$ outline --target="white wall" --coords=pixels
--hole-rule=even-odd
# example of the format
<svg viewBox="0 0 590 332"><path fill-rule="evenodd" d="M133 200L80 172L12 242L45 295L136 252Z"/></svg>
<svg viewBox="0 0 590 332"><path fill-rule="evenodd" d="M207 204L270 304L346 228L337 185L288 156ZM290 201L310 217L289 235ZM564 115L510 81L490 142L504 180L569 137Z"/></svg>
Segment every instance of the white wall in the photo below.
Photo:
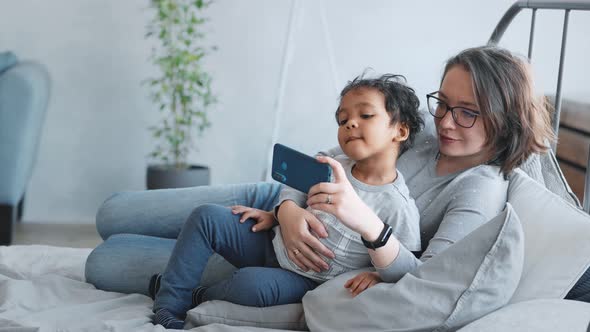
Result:
<svg viewBox="0 0 590 332"><path fill-rule="evenodd" d="M145 27L151 15L148 0L53 0L1 0L0 15L0 48L17 52L21 58L38 60L48 67L53 81L52 94L35 171L27 191L25 220L39 222L93 222L95 212L103 200L115 191L144 189L147 156L153 143L147 129L157 118L157 112L140 82L156 73L148 60L151 44L144 39ZM378 73L390 72L404 74L425 103L423 95L436 89L445 59L463 48L484 44L512 0L378 1L299 0L285 85L279 141L310 153L318 149L336 145L336 126L333 119L338 89L368 66ZM218 0L210 9L209 40L220 49L206 61L220 102L211 112L212 127L199 142L200 151L191 156L192 162L210 165L214 184L258 181L262 179L270 142L291 5L291 1L263 0L236 1ZM590 102L589 71L586 59L590 54L590 12L571 14L563 96ZM563 13L541 11L538 16L534 61L541 90L553 93L555 84ZM501 44L526 55L530 13L521 13ZM323 7L327 31L322 30L322 11ZM330 48L335 62L330 63Z"/></svg>

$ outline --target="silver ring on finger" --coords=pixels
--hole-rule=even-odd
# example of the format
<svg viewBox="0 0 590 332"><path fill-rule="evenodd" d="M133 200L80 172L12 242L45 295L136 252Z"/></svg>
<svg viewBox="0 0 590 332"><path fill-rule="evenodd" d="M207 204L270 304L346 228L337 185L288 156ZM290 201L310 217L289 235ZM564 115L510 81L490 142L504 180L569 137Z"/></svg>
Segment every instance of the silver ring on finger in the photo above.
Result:
<svg viewBox="0 0 590 332"><path fill-rule="evenodd" d="M332 198L330 194L328 194L326 198L326 199L325 203L328 204L332 204Z"/></svg>
<svg viewBox="0 0 590 332"><path fill-rule="evenodd" d="M301 253L299 249L293 249L292 251L295 256L297 256Z"/></svg>

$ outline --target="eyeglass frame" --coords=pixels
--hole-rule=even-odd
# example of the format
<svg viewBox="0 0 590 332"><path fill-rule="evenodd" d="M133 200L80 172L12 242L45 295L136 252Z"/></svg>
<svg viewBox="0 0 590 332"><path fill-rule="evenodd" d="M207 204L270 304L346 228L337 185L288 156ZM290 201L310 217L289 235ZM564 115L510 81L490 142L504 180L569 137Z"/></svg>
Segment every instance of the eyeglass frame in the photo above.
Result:
<svg viewBox="0 0 590 332"><path fill-rule="evenodd" d="M465 128L472 128L475 124L478 117L481 116L480 112L463 106L456 106L452 107L446 102L433 95L439 93L436 91L426 95L427 99L427 107L430 114L434 117L438 119L443 119L450 110L452 118L455 123L459 126ZM465 110L471 113L473 113L474 117L473 123L469 126L465 126L461 124L457 121L455 113L455 109L460 109ZM438 116L432 113L429 103L431 97L432 98L441 103L445 105L445 112L442 116Z"/></svg>

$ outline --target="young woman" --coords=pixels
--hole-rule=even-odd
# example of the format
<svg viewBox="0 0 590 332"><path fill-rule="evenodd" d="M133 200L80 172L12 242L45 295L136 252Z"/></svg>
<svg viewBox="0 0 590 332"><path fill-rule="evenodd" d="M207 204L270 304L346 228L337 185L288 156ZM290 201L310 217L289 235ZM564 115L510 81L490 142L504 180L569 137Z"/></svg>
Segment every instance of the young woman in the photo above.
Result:
<svg viewBox="0 0 590 332"><path fill-rule="evenodd" d="M448 60L439 89L426 97L436 130L431 136L425 133L416 138L414 147L400 156L396 167L403 173L410 192L420 212L420 220L422 251L418 258L391 235L384 247L388 254L373 262L376 268L389 275L395 281L431 257L439 253L499 213L505 205L508 185L506 176L532 154L546 151L548 143L554 140L548 113L540 97L535 94L528 64L508 51L497 47L485 46L465 50ZM314 215L288 200L277 206L281 185L268 183L215 186L185 189L116 194L104 203L97 215L97 229L106 242L94 250L87 260L86 278L98 288L113 291L147 293L150 276L164 269L182 225L193 209L202 204L211 203L227 206L244 205L277 213L288 258L302 270L320 270L327 267L326 261L335 256L311 232L325 238L327 232ZM362 225L366 239L377 240L383 223L358 196L345 177L334 183L317 185L311 189L307 204L332 214L349 225Z"/></svg>

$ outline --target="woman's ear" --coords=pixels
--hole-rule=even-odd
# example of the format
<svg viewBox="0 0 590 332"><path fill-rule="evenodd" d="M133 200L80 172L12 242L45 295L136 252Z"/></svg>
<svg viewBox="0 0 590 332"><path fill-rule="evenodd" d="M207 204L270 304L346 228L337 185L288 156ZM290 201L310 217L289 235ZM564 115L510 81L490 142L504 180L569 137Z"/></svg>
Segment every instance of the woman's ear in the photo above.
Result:
<svg viewBox="0 0 590 332"><path fill-rule="evenodd" d="M397 135L394 136L393 140L397 142L399 142L406 141L408 138L410 133L410 129L406 123L401 123L397 125Z"/></svg>

